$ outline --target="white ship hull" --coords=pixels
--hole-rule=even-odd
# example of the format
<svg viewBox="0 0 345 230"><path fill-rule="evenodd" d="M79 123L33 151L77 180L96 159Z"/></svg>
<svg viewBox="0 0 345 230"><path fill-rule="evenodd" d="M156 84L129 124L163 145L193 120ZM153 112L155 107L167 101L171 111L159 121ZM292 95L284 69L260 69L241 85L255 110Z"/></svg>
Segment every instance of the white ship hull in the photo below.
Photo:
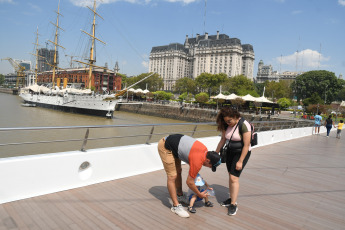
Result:
<svg viewBox="0 0 345 230"><path fill-rule="evenodd" d="M110 95L75 95L71 94L60 96L62 95L50 95L38 94L24 93L20 93L20 97L27 103L34 104L41 107L54 109L63 111L68 112L78 113L92 115L108 117L112 118L115 108L116 104L119 100L114 99L112 100L103 100Z"/></svg>

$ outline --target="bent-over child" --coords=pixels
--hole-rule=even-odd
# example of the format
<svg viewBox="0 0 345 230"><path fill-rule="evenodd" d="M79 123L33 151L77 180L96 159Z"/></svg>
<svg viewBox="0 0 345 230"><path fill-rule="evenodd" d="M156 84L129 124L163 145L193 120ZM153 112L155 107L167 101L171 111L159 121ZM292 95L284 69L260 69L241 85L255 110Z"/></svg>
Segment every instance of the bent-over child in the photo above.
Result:
<svg viewBox="0 0 345 230"><path fill-rule="evenodd" d="M196 201L200 201L204 199L198 197L193 191L189 189L188 193L189 201L188 211L192 213L196 213L196 209L194 208L194 204ZM213 190L213 188L209 187L209 184L199 175L201 174L197 174L197 176L195 179L195 184L200 192L206 191L203 188L205 184L207 190ZM213 203L208 200L208 195L205 199L205 206L208 207L213 207Z"/></svg>
<svg viewBox="0 0 345 230"><path fill-rule="evenodd" d="M337 127L337 133L336 138L340 139L342 128L344 124L343 120L340 120L340 122Z"/></svg>

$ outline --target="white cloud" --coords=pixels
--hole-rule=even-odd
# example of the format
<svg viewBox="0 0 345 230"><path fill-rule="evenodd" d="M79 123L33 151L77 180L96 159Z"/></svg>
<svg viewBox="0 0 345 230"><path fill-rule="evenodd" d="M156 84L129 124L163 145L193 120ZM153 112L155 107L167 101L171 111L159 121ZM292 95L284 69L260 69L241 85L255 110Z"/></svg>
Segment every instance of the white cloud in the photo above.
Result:
<svg viewBox="0 0 345 230"><path fill-rule="evenodd" d="M315 51L310 49L306 49L298 52L297 51L292 54L287 56L277 57L275 59L277 63L280 63L286 67L291 71L296 70L296 68L303 71L308 70L315 69L321 67L327 67L327 63L326 65L325 62L329 61L331 57L326 57L321 54L317 51Z"/></svg>
<svg viewBox="0 0 345 230"><path fill-rule="evenodd" d="M338 0L338 3L343 6L345 6L345 0Z"/></svg>

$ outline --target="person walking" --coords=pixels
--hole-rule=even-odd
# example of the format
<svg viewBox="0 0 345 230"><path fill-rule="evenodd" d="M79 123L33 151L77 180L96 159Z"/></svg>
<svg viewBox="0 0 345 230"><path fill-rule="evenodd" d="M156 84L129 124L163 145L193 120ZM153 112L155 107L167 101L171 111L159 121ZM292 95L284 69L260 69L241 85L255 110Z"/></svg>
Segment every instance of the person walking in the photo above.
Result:
<svg viewBox="0 0 345 230"><path fill-rule="evenodd" d="M328 115L330 116L326 119L324 124L327 130L327 137L328 139L332 126L333 125L335 129L335 125L333 120L332 119L332 115Z"/></svg>
<svg viewBox="0 0 345 230"><path fill-rule="evenodd" d="M320 116L321 112L317 112L319 113L314 117L315 121L314 119L315 134L318 134L319 136L321 123L322 119L322 116Z"/></svg>
<svg viewBox="0 0 345 230"><path fill-rule="evenodd" d="M222 132L221 138L215 151L219 153L228 140L229 142L229 146L225 161L229 177L229 198L221 203L221 207L222 206L228 207L228 215L236 215L238 209L237 204L237 199L239 191L239 178L250 157L251 153L251 148L250 144L251 138L251 127L249 123L245 120L241 122L241 116L239 112L227 107L223 107L219 112L216 119L217 127L218 131ZM239 123L242 123L240 126Z"/></svg>
<svg viewBox="0 0 345 230"><path fill-rule="evenodd" d="M344 124L343 120L340 120L340 123L338 123L337 130L337 134L336 138L340 139L341 135L342 128Z"/></svg>
<svg viewBox="0 0 345 230"><path fill-rule="evenodd" d="M182 174L181 160L189 165L189 171L186 183L191 190L200 198L204 199L208 196L207 191L200 192L194 182L202 166L212 168L213 173L221 163L220 155L214 151L208 151L207 147L199 141L189 136L180 134L173 134L161 139L158 143L158 151L167 175L167 185L170 197L171 197L173 204L171 211L181 217L189 217L188 212L184 209L180 203L181 202L188 204L189 202L186 196L183 195L182 186L182 181L181 172Z"/></svg>

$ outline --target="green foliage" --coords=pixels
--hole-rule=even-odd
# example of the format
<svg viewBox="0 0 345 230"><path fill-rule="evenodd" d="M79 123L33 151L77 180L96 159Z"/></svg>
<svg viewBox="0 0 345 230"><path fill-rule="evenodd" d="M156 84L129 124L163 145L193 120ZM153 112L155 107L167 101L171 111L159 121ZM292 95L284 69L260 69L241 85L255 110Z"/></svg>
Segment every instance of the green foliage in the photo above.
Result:
<svg viewBox="0 0 345 230"><path fill-rule="evenodd" d="M156 73L154 74L145 80L139 83L132 88L138 89L139 88L143 89L146 89L146 83L148 88L148 90L153 92L162 89L164 84L163 81L163 79ZM139 75L134 77L128 78L126 79L127 83L127 87L134 84L151 74L152 73L143 73Z"/></svg>
<svg viewBox="0 0 345 230"><path fill-rule="evenodd" d="M231 104L235 106L236 106L237 110L239 108L244 104L245 104L245 100L244 100L241 98L237 97L236 99L231 100Z"/></svg>
<svg viewBox="0 0 345 230"><path fill-rule="evenodd" d="M344 101L345 99L345 84L343 84L343 87L339 92L337 96L337 100L340 101Z"/></svg>
<svg viewBox="0 0 345 230"><path fill-rule="evenodd" d="M188 92L194 94L196 93L197 88L196 83L193 79L186 77L177 80L174 87L174 91L177 93L183 93Z"/></svg>
<svg viewBox="0 0 345 230"><path fill-rule="evenodd" d="M311 98L313 93L317 93L319 95L326 98L326 103L329 104L335 100L340 90L343 88L344 82L336 77L334 73L324 70L320 70L318 71L311 71L304 73L297 77L295 81L291 84L291 88L294 92L294 94L297 98L298 101L303 100L307 98Z"/></svg>
<svg viewBox="0 0 345 230"><path fill-rule="evenodd" d="M227 80L227 75L223 73L218 74L202 73L195 79L196 85L199 89L199 91L208 91L210 96L212 92L217 92L219 86Z"/></svg>
<svg viewBox="0 0 345 230"><path fill-rule="evenodd" d="M174 98L174 95L171 93L170 93L163 91L156 91L154 94L157 100L170 100Z"/></svg>
<svg viewBox="0 0 345 230"><path fill-rule="evenodd" d="M234 93L237 95L243 95L241 96L248 94L247 92L251 92L254 93L255 91L254 87L254 83L244 75L240 75L229 78L223 85L224 92L225 91L229 91L230 93Z"/></svg>
<svg viewBox="0 0 345 230"><path fill-rule="evenodd" d="M313 93L310 98L307 98L303 100L304 107L305 106L307 106L313 104L324 104L324 102L321 98L317 93Z"/></svg>
<svg viewBox="0 0 345 230"><path fill-rule="evenodd" d="M0 74L0 85L3 85L5 81L5 76L2 74Z"/></svg>
<svg viewBox="0 0 345 230"><path fill-rule="evenodd" d="M254 97L259 97L259 94L254 90L243 89L245 88L241 89L239 89L237 95L240 96L244 96L248 94L249 94Z"/></svg>
<svg viewBox="0 0 345 230"><path fill-rule="evenodd" d="M262 95L263 94L263 90L265 86L265 83L254 83L254 87L255 91L258 95Z"/></svg>
<svg viewBox="0 0 345 230"><path fill-rule="evenodd" d="M186 93L181 94L178 99L181 101L184 101L182 100L186 101L190 101L192 99L193 95L190 93L184 92Z"/></svg>
<svg viewBox="0 0 345 230"><path fill-rule="evenodd" d="M306 107L306 111L307 113L318 114L316 113L321 112L322 114L326 114L328 112L326 111L330 109L330 106L326 105L316 104L311 104Z"/></svg>
<svg viewBox="0 0 345 230"><path fill-rule="evenodd" d="M278 82L270 81L272 82L265 82L265 95L266 97L275 98L292 98L292 90L290 86L292 83L292 81L286 80L282 80Z"/></svg>
<svg viewBox="0 0 345 230"><path fill-rule="evenodd" d="M209 95L206 93L200 93L196 95L195 98L196 102L201 103L206 103L209 99Z"/></svg>
<svg viewBox="0 0 345 230"><path fill-rule="evenodd" d="M285 109L291 106L292 104L291 100L287 98L280 98L277 102L279 106L281 109Z"/></svg>

